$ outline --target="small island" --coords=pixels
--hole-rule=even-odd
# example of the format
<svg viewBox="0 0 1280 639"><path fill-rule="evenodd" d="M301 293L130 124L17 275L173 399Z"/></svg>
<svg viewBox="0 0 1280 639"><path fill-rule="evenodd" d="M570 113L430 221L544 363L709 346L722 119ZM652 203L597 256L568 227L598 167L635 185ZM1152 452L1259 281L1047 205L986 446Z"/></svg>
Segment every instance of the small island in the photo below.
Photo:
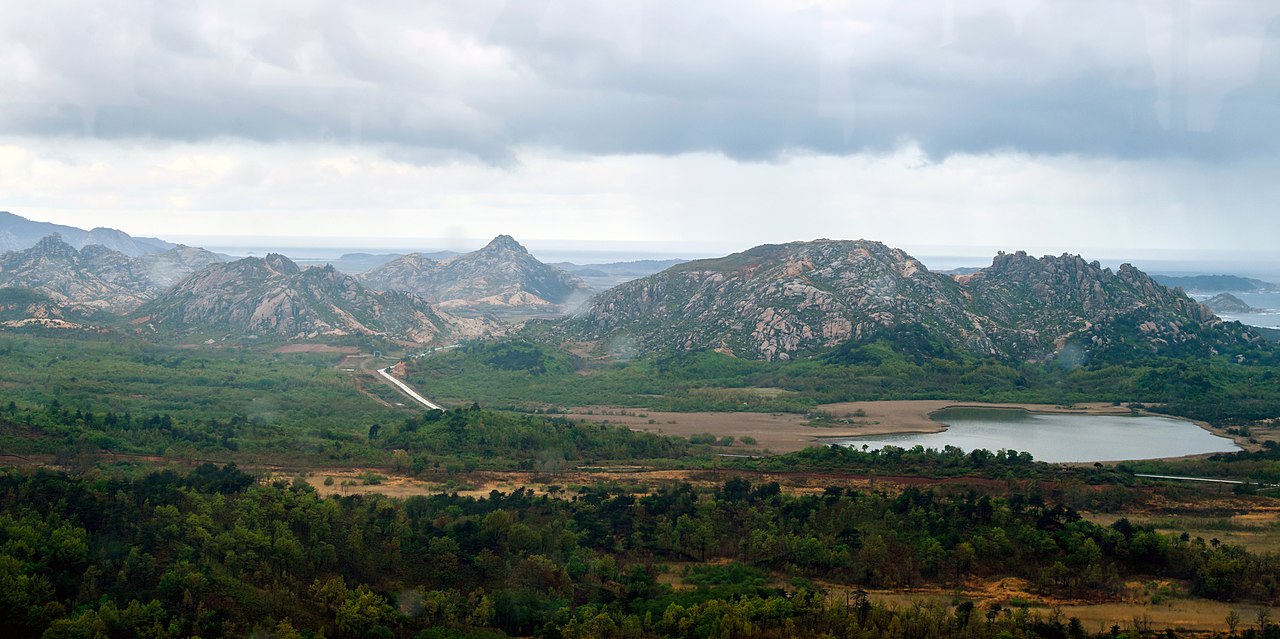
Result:
<svg viewBox="0 0 1280 639"><path fill-rule="evenodd" d="M1246 302L1231 294L1223 292L1216 295L1202 302L1203 305L1215 313L1224 314L1234 314L1256 312L1259 310L1249 306Z"/></svg>

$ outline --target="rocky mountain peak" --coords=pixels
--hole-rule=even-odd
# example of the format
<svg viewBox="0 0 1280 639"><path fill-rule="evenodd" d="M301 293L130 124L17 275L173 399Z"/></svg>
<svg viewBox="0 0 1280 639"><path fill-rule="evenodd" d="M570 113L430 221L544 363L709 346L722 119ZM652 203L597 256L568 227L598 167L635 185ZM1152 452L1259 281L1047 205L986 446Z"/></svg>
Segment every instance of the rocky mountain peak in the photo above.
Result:
<svg viewBox="0 0 1280 639"><path fill-rule="evenodd" d="M502 234L497 236L481 249L481 251L488 252L493 252L506 251L527 254L528 250L510 235Z"/></svg>
<svg viewBox="0 0 1280 639"><path fill-rule="evenodd" d="M263 263L266 267L275 272L284 275L295 275L301 272L300 267L286 256L275 253L270 253L263 258Z"/></svg>
<svg viewBox="0 0 1280 639"><path fill-rule="evenodd" d="M64 241L60 233L53 233L39 240L31 250L32 255L44 257L60 257L69 259L73 259L78 256L79 252L72 246Z"/></svg>
<svg viewBox="0 0 1280 639"><path fill-rule="evenodd" d="M1194 327L1218 320L1184 294L1167 289L1130 264L1114 272L1074 254L1035 258L1022 251L996 254L990 267L956 278L931 272L907 253L877 242L822 240L757 247L725 257L684 263L655 275L625 283L600 295L587 310L556 328L567 339L597 343L607 349L612 343L627 344L648 352L713 349L755 359L785 359L903 329L918 330L951 347L986 357L1038 361L1053 356L1069 342L1084 343L1090 348L1166 349L1211 348Z"/></svg>
<svg viewBox="0 0 1280 639"><path fill-rule="evenodd" d="M539 261L509 235L499 235L482 249L440 261L432 260L416 253L393 260L360 275L360 282L377 290L397 290L410 292L444 308L468 312L503 312L520 309L541 312L558 312L586 297L589 287L579 278Z"/></svg>
<svg viewBox="0 0 1280 639"><path fill-rule="evenodd" d="M272 335L288 339L348 335L376 335L425 343L480 337L495 329L489 321L458 318L438 311L416 296L399 293L380 293L368 290L354 278L339 272L331 266L302 269L283 255L271 254L263 258L246 258L230 264L214 264L186 278L136 311L137 321L158 332L185 335Z"/></svg>
<svg viewBox="0 0 1280 639"><path fill-rule="evenodd" d="M41 239L29 248L0 254L0 286L28 288L45 294L52 302L80 310L101 310L118 313L128 312L184 277L210 264L222 261L217 255L202 249L183 247L134 257L102 244L88 244L78 250L57 232Z"/></svg>

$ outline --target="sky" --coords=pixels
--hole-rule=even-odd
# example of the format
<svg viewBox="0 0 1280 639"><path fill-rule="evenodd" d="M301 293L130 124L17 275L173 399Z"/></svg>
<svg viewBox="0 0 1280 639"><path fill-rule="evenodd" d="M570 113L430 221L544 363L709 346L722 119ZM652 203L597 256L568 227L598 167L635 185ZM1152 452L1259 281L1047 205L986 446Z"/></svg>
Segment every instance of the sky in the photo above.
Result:
<svg viewBox="0 0 1280 639"><path fill-rule="evenodd" d="M559 0L431 2L417 0L254 2L0 0L0 102L0 208L34 219L86 227L109 226L139 235L362 247L460 244L506 232L522 240L739 250L754 244L820 238L866 238L925 251L1028 250L1169 255L1195 251L1273 256L1280 221L1280 4L1255 0L863 0L844 2L757 0L572 2Z"/></svg>

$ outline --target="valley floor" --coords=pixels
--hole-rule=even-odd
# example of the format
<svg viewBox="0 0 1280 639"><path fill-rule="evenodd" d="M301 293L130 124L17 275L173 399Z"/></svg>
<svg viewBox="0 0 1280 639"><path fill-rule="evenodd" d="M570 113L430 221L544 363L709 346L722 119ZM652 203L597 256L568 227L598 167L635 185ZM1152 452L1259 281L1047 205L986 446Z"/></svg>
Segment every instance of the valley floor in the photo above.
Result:
<svg viewBox="0 0 1280 639"><path fill-rule="evenodd" d="M991 403L948 400L890 400L880 401L846 402L821 405L811 414L742 412L671 412L609 406L574 407L566 415L569 419L626 426L631 430L686 437L709 434L717 438L734 437L734 443L724 451L728 454L787 453L822 444L822 439L878 435L943 432L947 426L930 418L932 414L948 408L967 407L1016 409L1046 413L1108 415L1126 415L1131 413L1130 408L1109 403L1083 403L1070 406L1024 403ZM1203 423L1197 424L1215 434L1231 437L1223 431ZM743 444L743 437L753 438L755 444Z"/></svg>

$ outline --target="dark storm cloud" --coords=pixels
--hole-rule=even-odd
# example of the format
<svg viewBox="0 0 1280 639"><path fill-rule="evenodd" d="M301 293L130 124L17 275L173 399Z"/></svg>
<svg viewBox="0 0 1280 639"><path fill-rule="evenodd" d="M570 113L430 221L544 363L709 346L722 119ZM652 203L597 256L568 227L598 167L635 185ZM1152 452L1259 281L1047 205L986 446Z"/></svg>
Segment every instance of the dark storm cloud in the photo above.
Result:
<svg viewBox="0 0 1280 639"><path fill-rule="evenodd" d="M546 0L504 3L301 3L287 9L276 3L50 3L0 16L0 133L201 140L229 137L265 141L342 141L388 145L402 158L437 158L459 152L502 163L521 147L546 147L591 154L721 152L735 158L768 159L792 150L839 154L886 150L914 142L934 156L1002 151L1130 157L1174 155L1217 160L1275 152L1280 145L1280 12L1255 2L1149 3L1079 0L1047 2L914 2L791 7L776 3L597 3Z"/></svg>

